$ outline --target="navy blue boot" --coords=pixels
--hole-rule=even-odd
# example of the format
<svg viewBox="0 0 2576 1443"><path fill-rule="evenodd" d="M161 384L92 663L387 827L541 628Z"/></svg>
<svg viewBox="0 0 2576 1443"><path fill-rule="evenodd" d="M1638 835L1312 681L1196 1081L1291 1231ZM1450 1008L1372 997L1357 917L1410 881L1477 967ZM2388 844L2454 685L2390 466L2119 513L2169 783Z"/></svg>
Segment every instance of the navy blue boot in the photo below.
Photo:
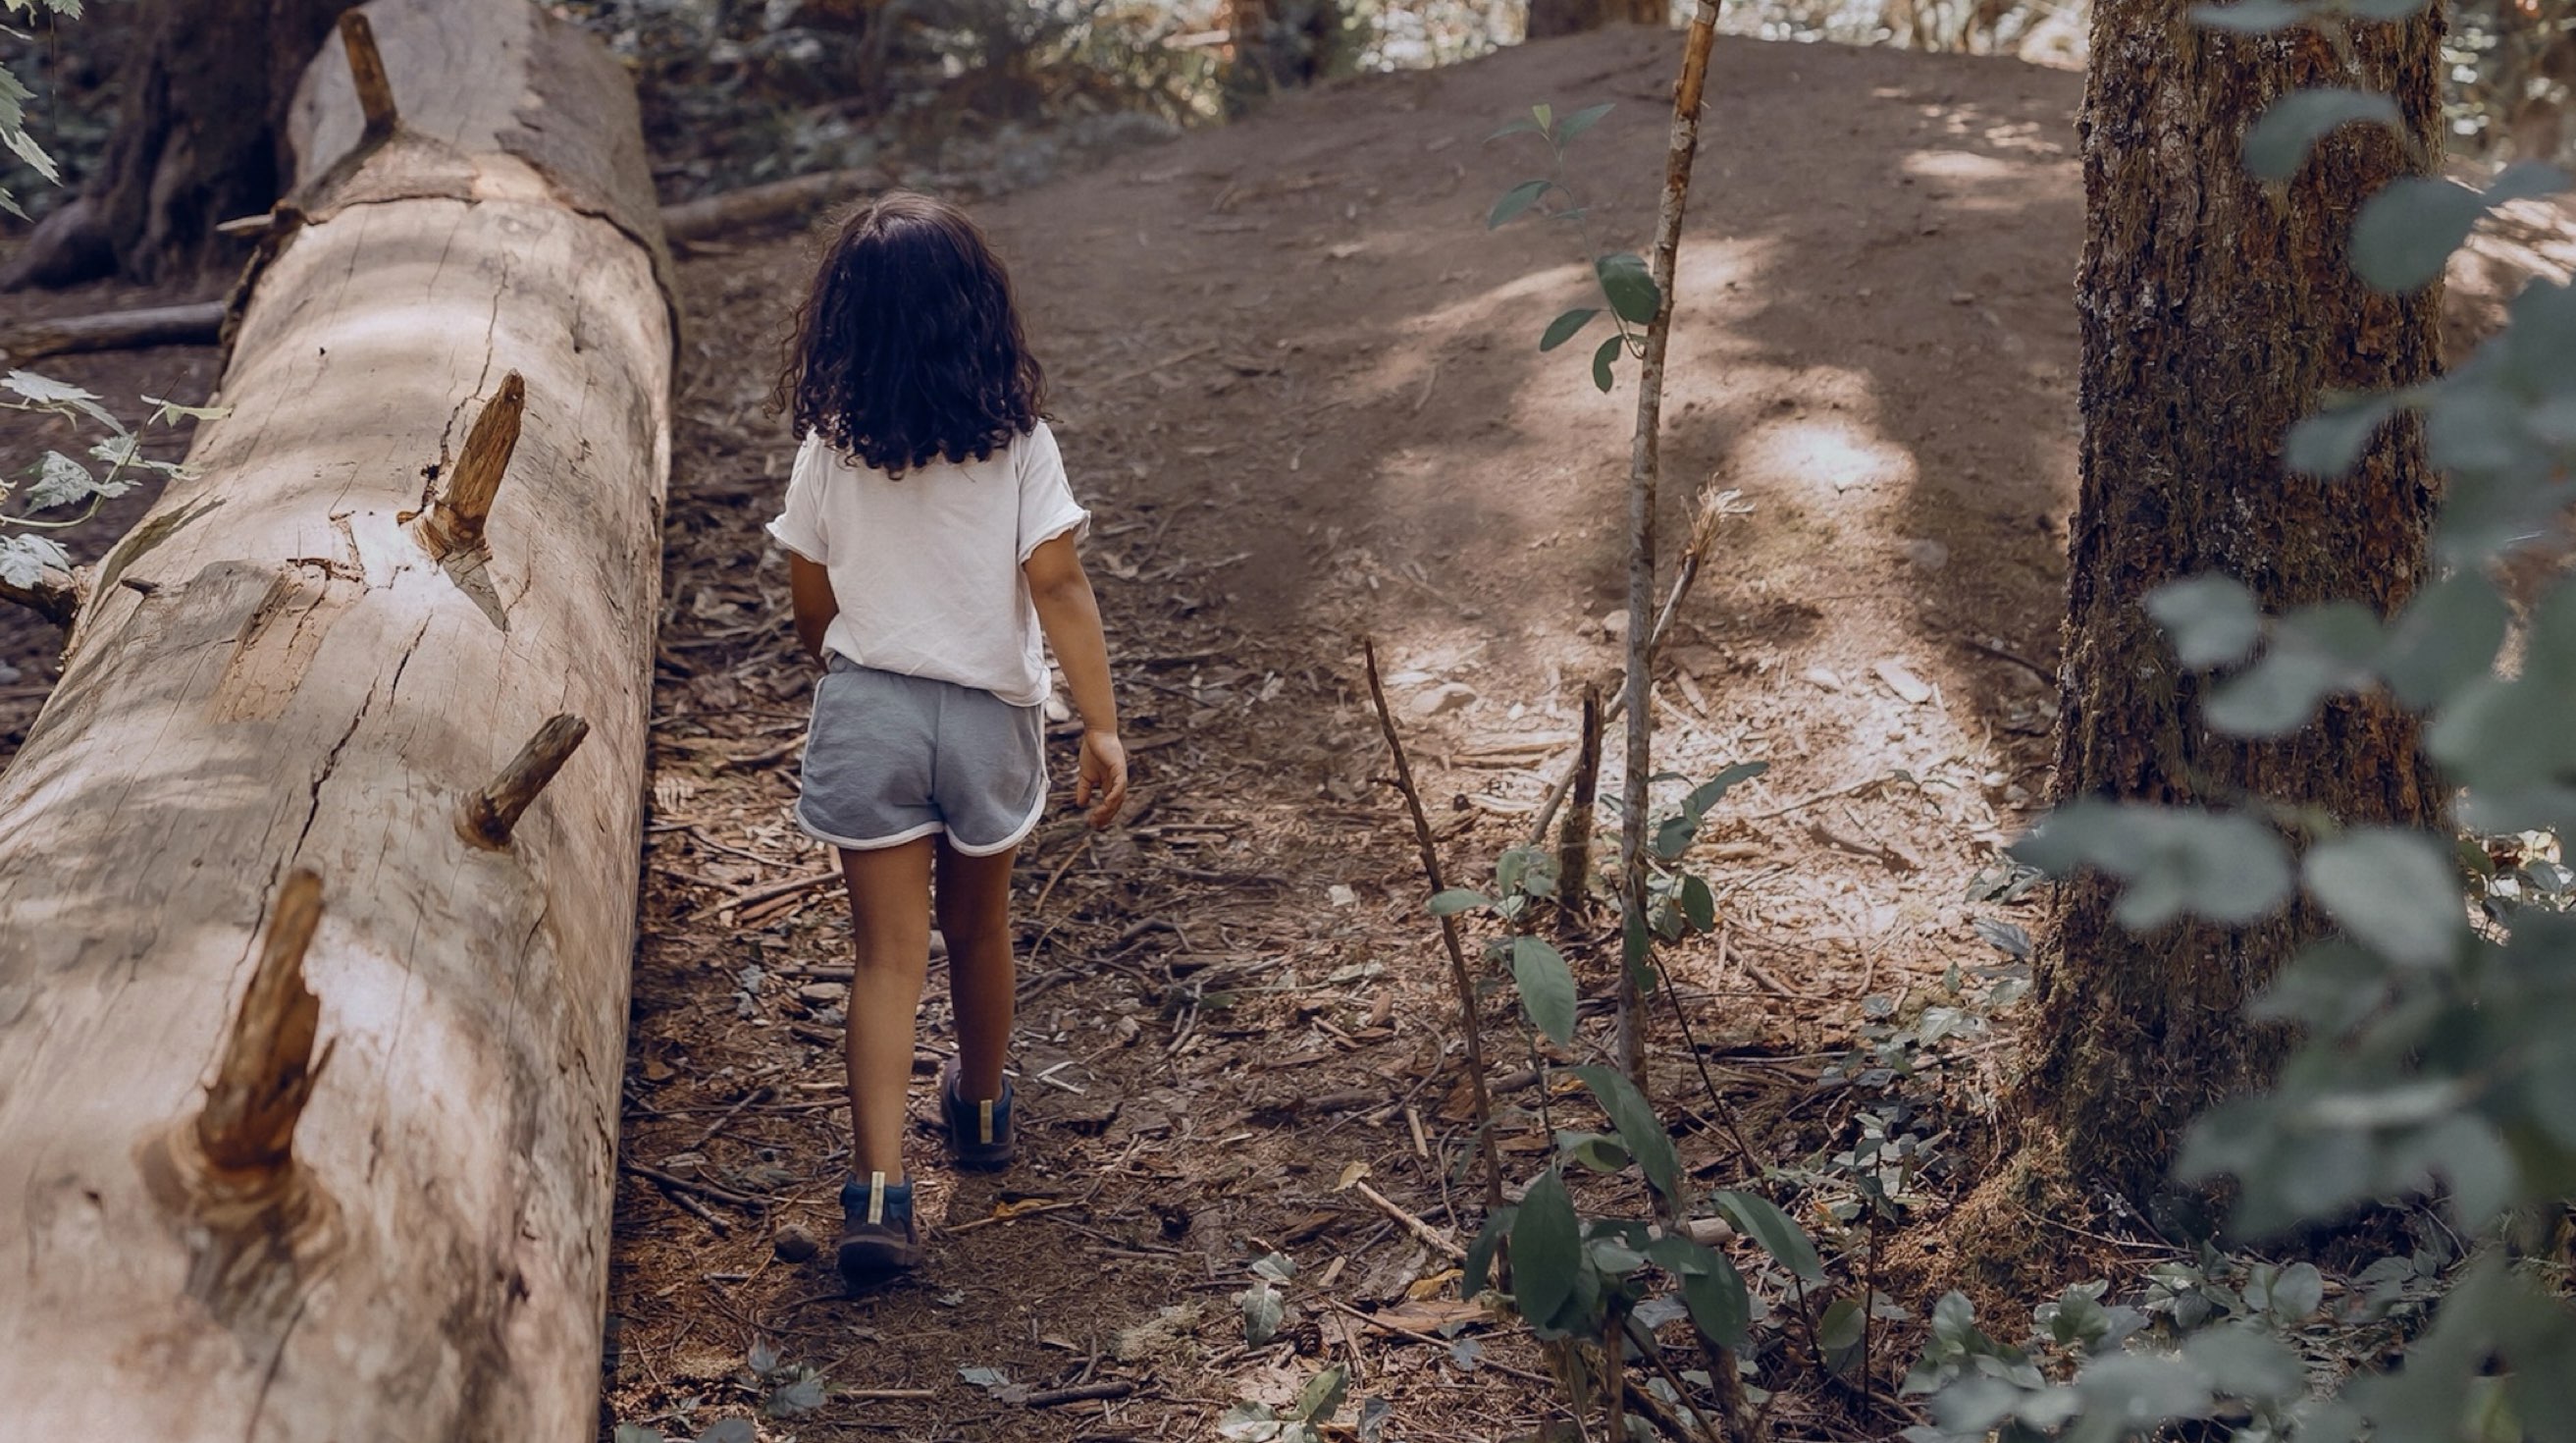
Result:
<svg viewBox="0 0 2576 1443"><path fill-rule="evenodd" d="M883 1173L871 1173L866 1184L854 1178L845 1182L840 1195L846 1221L836 1245L837 1265L846 1285L854 1291L886 1282L918 1267L924 1259L913 1211L913 1189L909 1180L888 1182Z"/></svg>

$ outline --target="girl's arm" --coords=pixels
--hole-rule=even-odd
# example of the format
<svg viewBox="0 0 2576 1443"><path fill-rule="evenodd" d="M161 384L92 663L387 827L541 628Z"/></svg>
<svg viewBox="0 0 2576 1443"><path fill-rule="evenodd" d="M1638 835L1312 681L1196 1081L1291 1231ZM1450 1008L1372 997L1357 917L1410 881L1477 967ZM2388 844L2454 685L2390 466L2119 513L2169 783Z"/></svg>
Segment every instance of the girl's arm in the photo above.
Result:
<svg viewBox="0 0 2576 1443"><path fill-rule="evenodd" d="M789 557L792 608L797 635L808 655L819 663L823 660L824 637L828 626L838 613L838 602L832 590L827 568L791 551Z"/></svg>
<svg viewBox="0 0 2576 1443"><path fill-rule="evenodd" d="M1041 627L1054 651L1084 725L1075 801L1091 807L1091 825L1106 828L1124 803L1126 789L1126 757L1121 741L1104 637L1094 593L1082 567L1073 534L1065 533L1038 545L1023 565Z"/></svg>

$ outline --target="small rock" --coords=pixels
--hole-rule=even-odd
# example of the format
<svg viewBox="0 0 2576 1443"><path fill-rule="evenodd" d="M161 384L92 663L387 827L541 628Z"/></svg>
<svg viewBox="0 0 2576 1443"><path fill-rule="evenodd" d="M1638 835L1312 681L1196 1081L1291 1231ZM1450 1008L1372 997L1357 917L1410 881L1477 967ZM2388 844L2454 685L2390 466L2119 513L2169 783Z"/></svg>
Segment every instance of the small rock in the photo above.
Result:
<svg viewBox="0 0 2576 1443"><path fill-rule="evenodd" d="M830 981L818 981L803 985L798 990L798 996L804 1001L820 1006L829 1006L839 1004L847 998L849 989L846 984Z"/></svg>
<svg viewBox="0 0 2576 1443"><path fill-rule="evenodd" d="M1928 539L1912 539L1904 542L1902 549L1907 561L1925 571L1937 571L1945 567L1950 557L1950 548L1940 541Z"/></svg>
<svg viewBox="0 0 2576 1443"><path fill-rule="evenodd" d="M1355 890L1347 884L1335 883L1328 888L1328 898L1334 907L1348 907L1356 905L1358 899Z"/></svg>
<svg viewBox="0 0 2576 1443"><path fill-rule="evenodd" d="M1808 668L1803 675L1806 680L1827 691L1840 692L1844 690L1844 684L1837 674L1828 668L1819 665Z"/></svg>
<svg viewBox="0 0 2576 1443"><path fill-rule="evenodd" d="M1462 683L1450 682L1416 696L1411 704L1416 717L1429 718L1440 716L1459 709L1476 700L1478 692Z"/></svg>
<svg viewBox="0 0 2576 1443"><path fill-rule="evenodd" d="M1899 662L1891 659L1876 664L1872 671L1894 692L1909 705L1920 705L1932 697L1932 688Z"/></svg>
<svg viewBox="0 0 2576 1443"><path fill-rule="evenodd" d="M0 685L16 683L20 680L23 674L20 669L6 662L0 662Z"/></svg>
<svg viewBox="0 0 2576 1443"><path fill-rule="evenodd" d="M773 1235L773 1255L780 1261L792 1264L804 1263L819 1255L820 1245L816 1238L803 1227L791 1223L779 1227Z"/></svg>
<svg viewBox="0 0 2576 1443"><path fill-rule="evenodd" d="M1629 618L1625 609L1608 612L1600 620L1600 627L1605 634L1613 638L1623 639L1627 636L1629 627Z"/></svg>

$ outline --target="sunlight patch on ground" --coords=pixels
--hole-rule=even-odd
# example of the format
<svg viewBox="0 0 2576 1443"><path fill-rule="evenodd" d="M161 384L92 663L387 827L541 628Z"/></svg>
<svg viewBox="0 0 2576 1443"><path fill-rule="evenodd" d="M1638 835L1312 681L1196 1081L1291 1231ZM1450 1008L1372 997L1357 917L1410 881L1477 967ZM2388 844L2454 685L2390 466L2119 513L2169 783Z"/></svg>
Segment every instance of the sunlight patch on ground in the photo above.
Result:
<svg viewBox="0 0 2576 1443"><path fill-rule="evenodd" d="M1758 426L1742 446L1732 477L1750 490L1782 485L1829 497L1842 492L1909 486L1917 479L1917 464L1911 451L1873 433L1854 418L1836 415L1775 421Z"/></svg>

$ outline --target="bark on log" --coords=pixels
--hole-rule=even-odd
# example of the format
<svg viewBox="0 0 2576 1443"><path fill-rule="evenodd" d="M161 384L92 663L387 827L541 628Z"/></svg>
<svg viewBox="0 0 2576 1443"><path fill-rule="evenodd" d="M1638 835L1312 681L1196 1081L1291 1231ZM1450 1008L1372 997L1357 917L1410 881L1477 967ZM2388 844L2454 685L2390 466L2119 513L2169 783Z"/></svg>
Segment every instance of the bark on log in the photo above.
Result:
<svg viewBox="0 0 2576 1443"><path fill-rule="evenodd" d="M402 114L394 132L346 164L363 126L339 44L308 69L292 134L303 187L250 287L219 397L232 414L197 431L195 466L105 559L73 626L64 678L0 786L0 1143L16 1193L0 1210L0 1387L10 1436L154 1440L587 1439L595 1417L668 423L672 331L659 226L629 82L593 42L520 0L382 0L368 8ZM524 377L524 413L480 541L433 554L415 525L509 373ZM460 808L553 714L578 713L592 733L548 784L524 777L506 846L484 849L460 834Z"/></svg>

